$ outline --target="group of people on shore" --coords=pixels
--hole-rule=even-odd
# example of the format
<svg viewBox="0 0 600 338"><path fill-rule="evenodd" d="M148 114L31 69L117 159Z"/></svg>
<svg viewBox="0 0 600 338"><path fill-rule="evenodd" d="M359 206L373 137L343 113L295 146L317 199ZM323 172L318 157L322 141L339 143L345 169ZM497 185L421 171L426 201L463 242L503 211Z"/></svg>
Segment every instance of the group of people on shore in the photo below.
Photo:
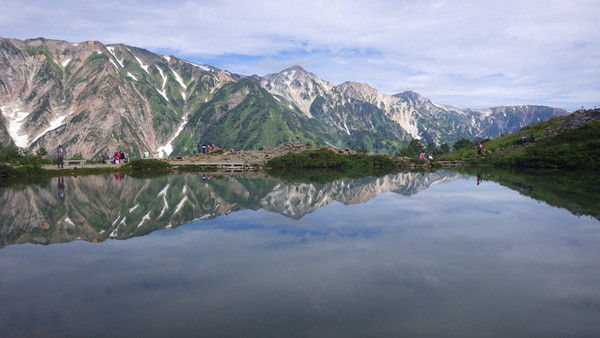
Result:
<svg viewBox="0 0 600 338"><path fill-rule="evenodd" d="M128 155L121 151L115 151L113 154L112 158L109 156L107 152L106 152L101 156L103 164L107 164L107 162L113 163L114 164L127 163L128 161Z"/></svg>
<svg viewBox="0 0 600 338"><path fill-rule="evenodd" d="M215 144L211 143L198 143L197 148L197 152L199 153L203 153L203 154L212 152L213 151L218 149L218 148Z"/></svg>
<svg viewBox="0 0 600 338"><path fill-rule="evenodd" d="M416 157L419 159L426 159L433 160L433 156L432 154L424 153L423 152L421 153Z"/></svg>

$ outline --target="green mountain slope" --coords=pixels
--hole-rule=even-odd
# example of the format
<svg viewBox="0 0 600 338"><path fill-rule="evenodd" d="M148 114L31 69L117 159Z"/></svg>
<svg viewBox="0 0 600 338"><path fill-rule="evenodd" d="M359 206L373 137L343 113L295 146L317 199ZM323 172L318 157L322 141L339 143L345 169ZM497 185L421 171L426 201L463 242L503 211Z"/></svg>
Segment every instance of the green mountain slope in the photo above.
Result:
<svg viewBox="0 0 600 338"><path fill-rule="evenodd" d="M203 142L214 143L224 148L243 149L257 149L261 147L275 145L290 141L299 141L303 143L325 144L328 139L318 121L309 118L296 109L289 107L285 101L276 99L251 78L246 78L234 83L225 85L214 95L213 99L203 104L190 114L189 120L185 128L174 142L175 154L189 152L196 147L198 141Z"/></svg>
<svg viewBox="0 0 600 338"><path fill-rule="evenodd" d="M474 148L456 151L441 158L445 160L466 160L476 164L489 164L501 166L557 168L585 168L596 169L600 168L600 109L594 110L580 110L570 115L558 117L522 128L518 131L484 142L484 152L479 156Z"/></svg>

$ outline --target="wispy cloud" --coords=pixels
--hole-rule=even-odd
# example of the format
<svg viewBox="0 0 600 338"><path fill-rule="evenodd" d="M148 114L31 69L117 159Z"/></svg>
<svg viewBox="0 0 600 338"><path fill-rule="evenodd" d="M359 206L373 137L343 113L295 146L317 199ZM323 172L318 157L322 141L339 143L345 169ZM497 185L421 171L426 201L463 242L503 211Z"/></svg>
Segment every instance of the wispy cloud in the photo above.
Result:
<svg viewBox="0 0 600 338"><path fill-rule="evenodd" d="M168 2L134 1L105 1L92 3L75 1L0 1L0 30L3 36L25 38L41 36L73 41L94 39L109 43L121 42L217 65L235 72L265 74L298 63L319 75L335 82L350 80L363 81L389 93L413 89L440 102L463 106L536 103L571 108L600 105L600 38L596 24L600 18L600 2L594 0L556 1L326 1L172 1Z"/></svg>

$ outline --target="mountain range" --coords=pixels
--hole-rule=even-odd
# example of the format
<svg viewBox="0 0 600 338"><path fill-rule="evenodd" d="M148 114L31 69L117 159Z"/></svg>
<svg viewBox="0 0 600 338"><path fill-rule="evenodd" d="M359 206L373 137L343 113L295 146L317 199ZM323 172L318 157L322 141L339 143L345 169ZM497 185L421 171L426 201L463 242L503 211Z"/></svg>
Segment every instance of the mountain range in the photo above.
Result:
<svg viewBox="0 0 600 338"><path fill-rule="evenodd" d="M92 158L106 151L122 150L136 156L146 151L166 155L187 154L200 142L211 142L225 148L242 149L255 149L289 141L354 148L365 148L372 151L394 152L414 138L420 139L425 143L451 143L461 138L477 138L496 137L532 123L567 114L566 110L544 106L503 106L484 109L463 109L436 103L412 91L391 95L379 91L364 83L350 82L335 84L323 79L297 65L274 74L245 76L207 65L196 64L168 55L159 55L140 48L120 44L106 45L96 41L76 43L40 38L24 40L0 38L0 145L13 145L32 150L42 147L53 149L60 144L66 146L68 154Z"/></svg>

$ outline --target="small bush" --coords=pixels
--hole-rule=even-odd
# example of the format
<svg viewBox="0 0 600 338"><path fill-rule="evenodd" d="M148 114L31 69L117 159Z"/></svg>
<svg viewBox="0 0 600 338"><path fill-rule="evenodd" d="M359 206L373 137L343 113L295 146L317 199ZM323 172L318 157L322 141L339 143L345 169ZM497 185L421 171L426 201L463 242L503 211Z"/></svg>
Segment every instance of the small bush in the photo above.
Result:
<svg viewBox="0 0 600 338"><path fill-rule="evenodd" d="M135 159L128 161L130 162L123 166L125 169L129 169L135 172L163 172L171 170L171 165L167 162L161 160L155 159Z"/></svg>
<svg viewBox="0 0 600 338"><path fill-rule="evenodd" d="M393 168L396 164L389 156L383 155L351 154L343 154L335 152L330 149L323 149L305 151L299 152L289 153L273 158L266 163L268 167L275 169L331 169L354 170L367 170L387 168Z"/></svg>

